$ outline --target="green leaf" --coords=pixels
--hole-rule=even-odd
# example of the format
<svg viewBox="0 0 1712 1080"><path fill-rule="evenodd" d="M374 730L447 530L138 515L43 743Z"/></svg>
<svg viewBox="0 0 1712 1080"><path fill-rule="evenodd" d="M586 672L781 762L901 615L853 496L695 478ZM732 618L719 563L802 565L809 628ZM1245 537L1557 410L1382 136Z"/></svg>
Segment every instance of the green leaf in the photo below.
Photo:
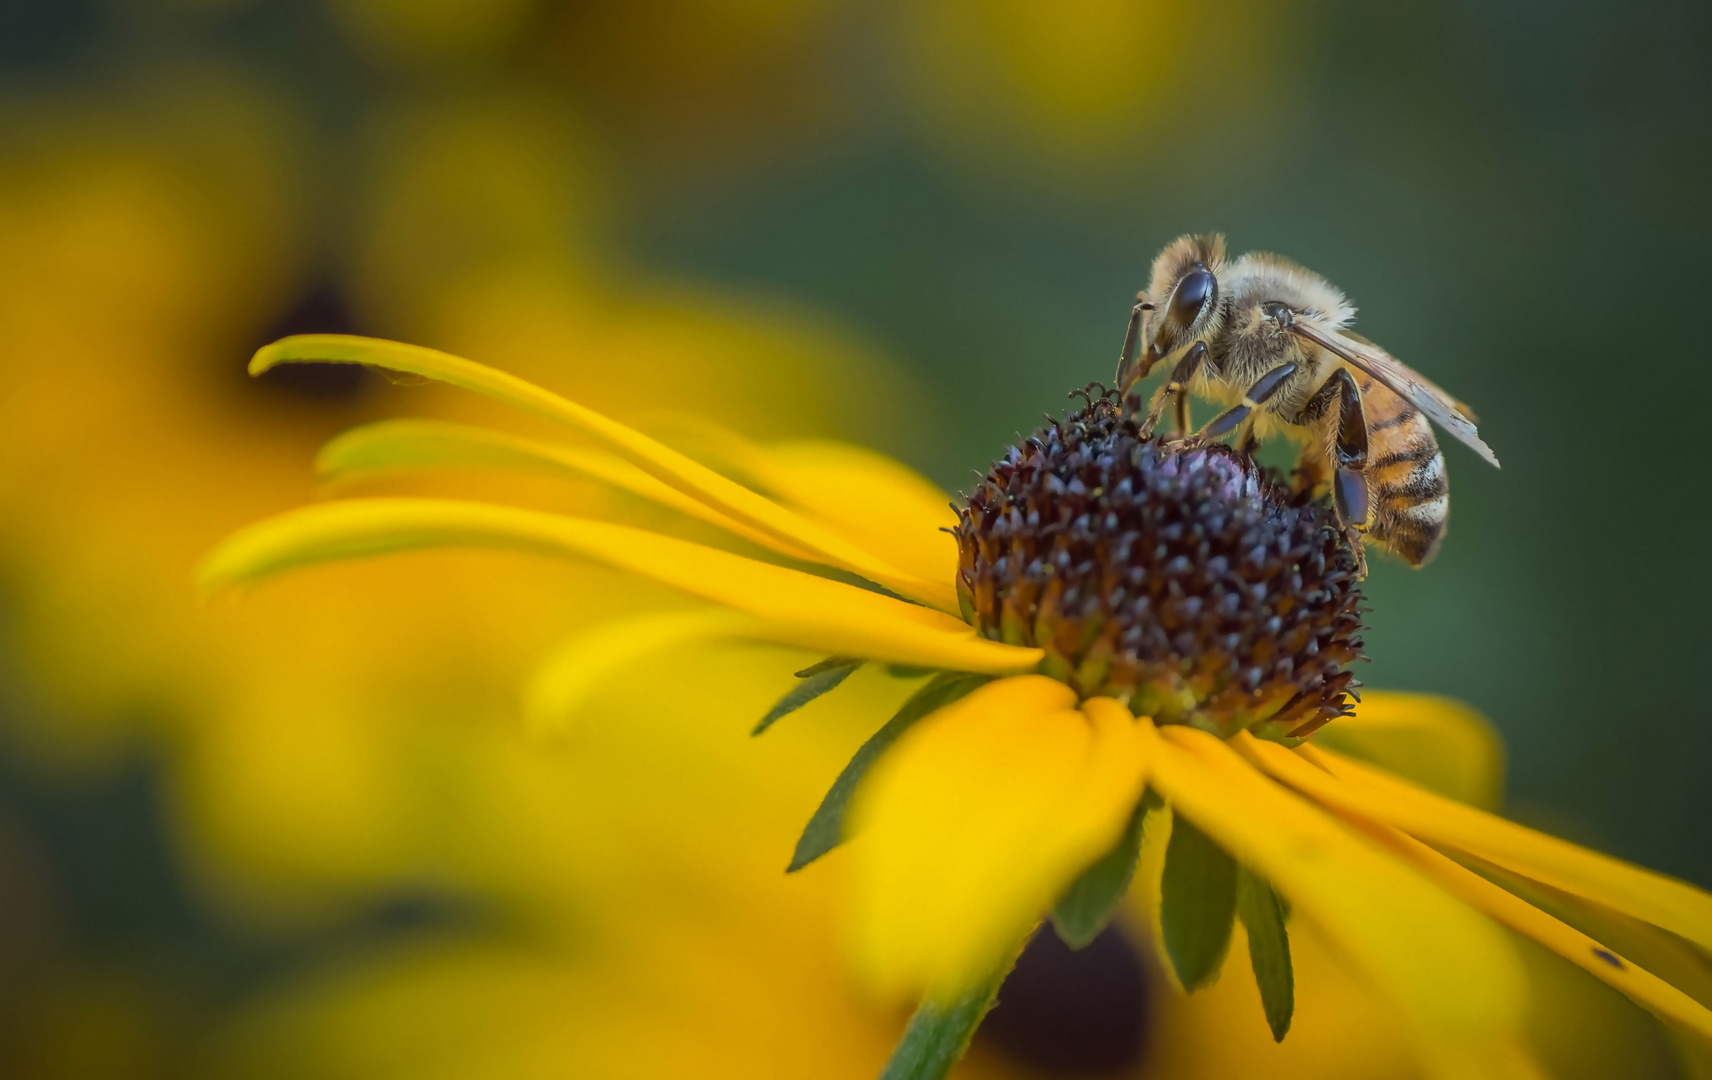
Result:
<svg viewBox="0 0 1712 1080"><path fill-rule="evenodd" d="M1275 1040L1281 1042L1289 1030L1293 1015L1293 972L1283 906L1268 883L1245 868L1239 871L1237 887L1237 911L1247 931L1251 963L1259 989L1267 1021Z"/></svg>
<svg viewBox="0 0 1712 1080"><path fill-rule="evenodd" d="M831 657L795 674L802 682L778 700L752 730L751 735L758 736L780 719L836 688L865 662L861 658Z"/></svg>
<svg viewBox="0 0 1712 1080"><path fill-rule="evenodd" d="M942 1080L965 1052L979 1024L992 1007L1003 979L1001 975L948 1004L940 1005L926 1000L919 1006L881 1075L881 1080Z"/></svg>
<svg viewBox="0 0 1712 1080"><path fill-rule="evenodd" d="M1055 928L1060 938L1073 949L1081 949L1090 944L1106 926L1129 887L1137 866L1143 832L1143 823L1151 804L1159 805L1156 795L1151 801L1145 797L1137 803L1124 834L1110 851L1081 874L1057 903L1052 916Z"/></svg>
<svg viewBox="0 0 1712 1080"><path fill-rule="evenodd" d="M797 844L787 872L800 870L842 843L845 808L856 786L876 759L914 723L942 707L959 699L990 680L993 676L956 672L944 672L932 679L908 699L894 716L859 749L837 778L806 826Z"/></svg>
<svg viewBox="0 0 1712 1080"><path fill-rule="evenodd" d="M1174 816L1161 883L1161 926L1166 950L1183 989L1193 992L1215 979L1228 946L1235 914L1237 867L1232 857L1181 815Z"/></svg>

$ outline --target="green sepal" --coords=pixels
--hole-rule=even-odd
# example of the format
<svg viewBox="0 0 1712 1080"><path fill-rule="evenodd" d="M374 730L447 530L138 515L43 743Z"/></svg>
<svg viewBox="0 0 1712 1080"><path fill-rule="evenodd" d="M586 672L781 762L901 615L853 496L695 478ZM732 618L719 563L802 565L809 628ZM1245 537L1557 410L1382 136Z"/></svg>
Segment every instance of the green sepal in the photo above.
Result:
<svg viewBox="0 0 1712 1080"><path fill-rule="evenodd" d="M1229 943L1235 914L1238 866L1224 850L1179 814L1175 816L1167 848L1161 884L1160 922L1165 948L1179 981L1187 992L1209 984L1218 974Z"/></svg>
<svg viewBox="0 0 1712 1080"><path fill-rule="evenodd" d="M889 663L886 668L887 672L891 677L901 679L911 679L924 677L938 673L939 669L898 663Z"/></svg>
<svg viewBox="0 0 1712 1080"><path fill-rule="evenodd" d="M837 687L864 663L863 659L834 656L795 673L801 682L777 701L750 733L753 737L760 735L778 720Z"/></svg>
<svg viewBox="0 0 1712 1080"><path fill-rule="evenodd" d="M793 673L797 679L807 679L842 669L859 667L864 661L859 658L839 656L832 656Z"/></svg>
<svg viewBox="0 0 1712 1080"><path fill-rule="evenodd" d="M1073 949L1081 949L1092 943L1110 921L1131 883L1137 866L1146 817L1149 810L1163 804L1150 790L1138 801L1123 835L1110 851L1081 874L1056 904L1051 917L1058 936Z"/></svg>
<svg viewBox="0 0 1712 1080"><path fill-rule="evenodd" d="M943 672L915 692L889 721L862 745L839 775L806 826L797 844L787 872L800 870L841 843L847 804L856 786L879 755L916 722L934 711L959 699L991 680L993 676L956 672Z"/></svg>
<svg viewBox="0 0 1712 1080"><path fill-rule="evenodd" d="M1237 912L1247 931L1249 952L1267 1021L1276 1042L1282 1042L1291 1025L1294 1004L1293 971L1283 905L1268 883L1244 867L1239 872L1237 887Z"/></svg>
<svg viewBox="0 0 1712 1080"><path fill-rule="evenodd" d="M987 979L951 1002L940 1004L927 999L919 1005L881 1075L880 1080L943 1080L966 1051L979 1025L995 1004L1001 986L1016 962L1021 950L1020 944Z"/></svg>

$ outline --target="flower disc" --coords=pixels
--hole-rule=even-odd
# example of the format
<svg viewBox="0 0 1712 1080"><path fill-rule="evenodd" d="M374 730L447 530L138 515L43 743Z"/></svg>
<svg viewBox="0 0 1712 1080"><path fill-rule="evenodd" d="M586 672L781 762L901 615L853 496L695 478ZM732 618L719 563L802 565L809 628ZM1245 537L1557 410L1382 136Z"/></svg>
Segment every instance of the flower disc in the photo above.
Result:
<svg viewBox="0 0 1712 1080"><path fill-rule="evenodd" d="M1358 557L1328 507L1291 494L1248 457L1220 444L1192 445L1145 438L1109 392L1036 433L994 465L960 510L958 591L965 618L988 638L1046 649L1042 671L1067 682L1085 696L1112 695L1161 723L1189 723L1225 736L1247 728L1274 737L1301 736L1345 711L1355 680L1346 667L1362 654Z"/></svg>

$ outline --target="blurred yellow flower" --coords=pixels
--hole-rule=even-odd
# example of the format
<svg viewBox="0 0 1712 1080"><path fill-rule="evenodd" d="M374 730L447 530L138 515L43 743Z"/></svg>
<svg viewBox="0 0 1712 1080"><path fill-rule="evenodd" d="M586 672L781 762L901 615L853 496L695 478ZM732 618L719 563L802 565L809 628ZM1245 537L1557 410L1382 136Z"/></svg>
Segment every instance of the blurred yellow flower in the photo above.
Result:
<svg viewBox="0 0 1712 1080"><path fill-rule="evenodd" d="M148 769L144 830L162 829L164 874L183 872L186 908L231 932L188 963L245 963L249 947L289 949L401 892L480 894L481 902L581 912L607 887L637 889L601 842L612 826L586 803L552 798L566 782L562 763L515 751L513 691L522 665L597 612L651 601L647 588L586 566L497 572L458 552L429 558L436 586L422 589L415 567L327 574L316 587L279 592L244 606L198 604L187 583L200 552L235 525L311 495L300 461L333 429L384 414L377 378L248 384L232 355L318 277L294 194L290 125L253 89L178 71L112 102L7 117L9 155L0 169L0 319L8 328L0 490L8 681L3 782L80 793L73 818L99 818L103 785ZM552 372L619 413L655 407L633 389L638 369L672 381L727 422L786 432L839 429L838 415L860 407L868 358L845 339L781 306L745 304L682 287L579 274L561 231L537 228L554 210L516 194L558 184L580 161L533 122L540 113L502 100L416 117L374 156L371 197L393 213L366 232L367 289L335 289L380 321L495 350L520 370ZM67 908L58 865L34 866L43 821L3 822L0 909L29 954L0 977L0 1072L9 1075L157 1075L168 1070L191 1033L224 1009L166 947L87 957L87 935L114 932ZM506 486L507 495L648 523L658 517L596 485L527 487ZM44 890L62 933L39 933L16 914L21 895ZM479 401L431 395L420 407L445 421L480 419ZM136 881L129 840L121 862L102 869L127 897L164 884ZM535 842L588 853L567 870L541 871ZM594 349L623 362L565 372L556 357ZM425 219L457 234L484 259L448 243L422 249Z"/></svg>
<svg viewBox="0 0 1712 1080"><path fill-rule="evenodd" d="M1445 1076L1520 1076L1535 1070L1521 1035L1526 980L1504 926L1564 957L1698 1039L1712 1038L1712 1012L1662 976L1690 947L1660 936L1645 955L1618 952L1612 915L1635 920L1712 949L1712 897L1689 886L1534 832L1304 740L1348 707L1348 664L1359 652L1355 556L1317 507L1290 504L1247 460L1219 447L1163 445L1139 438L1133 420L1105 396L1010 451L955 515L932 509L918 480L868 460L825 461L810 475L754 450L749 471L776 474L773 500L632 429L520 379L435 350L331 334L289 338L257 353L253 373L301 360L355 363L462 386L568 426L599 448L593 452L451 425L381 424L335 440L320 462L329 478L446 464L591 477L722 527L768 560L611 522L479 502L422 498L353 499L295 511L240 531L204 563L205 585L243 584L291 567L389 551L447 546L508 548L593 561L675 588L726 613L696 622L632 624L557 661L556 685L579 685L651 648L678 648L697 636L768 641L829 653L760 726L840 684L866 660L937 672L854 757L799 841L794 868L817 857L857 828L855 947L858 965L877 989L926 995L893 1064L939 1076L961 1052L1032 927L1050 910L1067 941L1088 941L1112 915L1138 866L1158 865L1159 937L1178 982L1192 990L1216 976L1238 921L1243 924L1267 1022L1282 1040L1295 1010L1287 912L1302 916L1399 1015L1428 1071ZM1467 717L1430 699L1391 699L1393 714L1466 743Z"/></svg>
<svg viewBox="0 0 1712 1080"><path fill-rule="evenodd" d="M329 0L329 10L350 38L376 59L430 66L484 59L508 46L535 15L539 4L534 0Z"/></svg>
<svg viewBox="0 0 1712 1080"><path fill-rule="evenodd" d="M1194 161L1205 155L1246 158L1265 154L1292 96L1304 25L1284 5L1237 0L1185 6L1162 0L1075 0L1049 5L1017 0L926 0L897 8L894 33L907 102L928 130L924 143L937 152L973 157L983 165L1075 187L1111 186L1138 181L1125 162L1143 162L1166 175L1194 175Z"/></svg>
<svg viewBox="0 0 1712 1080"><path fill-rule="evenodd" d="M386 404L367 375L307 393L277 382L250 385L232 357L322 275L295 197L303 166L289 157L294 131L269 98L243 85L176 71L99 107L60 106L7 133L14 151L0 168L0 317L9 332L0 412L9 440L0 468L7 643L19 660L15 690L33 706L4 718L8 743L29 770L95 776L136 754L160 752L175 846L210 893L247 919L321 918L440 861L441 807L458 775L442 766L474 745L506 738L519 667L587 618L534 567L508 576L453 553L436 564L437 589L421 590L413 574L329 574L318 588L279 593L243 607L199 605L185 584L201 552L236 525L311 495L300 461L332 430L382 415ZM799 316L683 288L576 271L593 261L577 234L580 152L529 98L496 95L380 123L364 189L379 209L362 217L364 288L339 289L361 316L502 355L516 369L572 379L579 393L622 415L656 407L632 389L638 369L673 382L724 422L789 431L837 430L839 413L866 398L867 356L838 335ZM553 570L565 596L638 603L637 585L586 567ZM603 515L635 514L594 484L508 493ZM458 394L419 405L442 420L477 421L483 404ZM588 349L623 361L566 372L555 358Z"/></svg>

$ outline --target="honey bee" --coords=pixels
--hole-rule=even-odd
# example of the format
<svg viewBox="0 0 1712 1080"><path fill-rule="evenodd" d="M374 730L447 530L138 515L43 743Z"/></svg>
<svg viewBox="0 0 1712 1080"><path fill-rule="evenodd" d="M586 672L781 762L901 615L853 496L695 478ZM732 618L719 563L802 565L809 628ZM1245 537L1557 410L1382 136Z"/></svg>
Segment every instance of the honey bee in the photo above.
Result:
<svg viewBox="0 0 1712 1080"><path fill-rule="evenodd" d="M1151 435L1171 405L1179 434L1189 431L1189 394L1231 406L1190 439L1211 440L1236 431L1235 446L1249 452L1258 441L1279 432L1304 443L1294 474L1297 491L1321 491L1329 486L1338 518L1353 538L1366 537L1418 567L1435 557L1449 517L1445 464L1429 420L1469 446L1496 468L1498 459L1480 437L1469 408L1371 342L1347 329L1356 311L1341 291L1309 270L1272 254L1252 253L1228 260L1222 235L1180 237L1155 259L1148 288L1137 296L1119 362L1116 386L1125 394L1158 363L1169 361L1169 378L1155 393L1142 431Z"/></svg>

